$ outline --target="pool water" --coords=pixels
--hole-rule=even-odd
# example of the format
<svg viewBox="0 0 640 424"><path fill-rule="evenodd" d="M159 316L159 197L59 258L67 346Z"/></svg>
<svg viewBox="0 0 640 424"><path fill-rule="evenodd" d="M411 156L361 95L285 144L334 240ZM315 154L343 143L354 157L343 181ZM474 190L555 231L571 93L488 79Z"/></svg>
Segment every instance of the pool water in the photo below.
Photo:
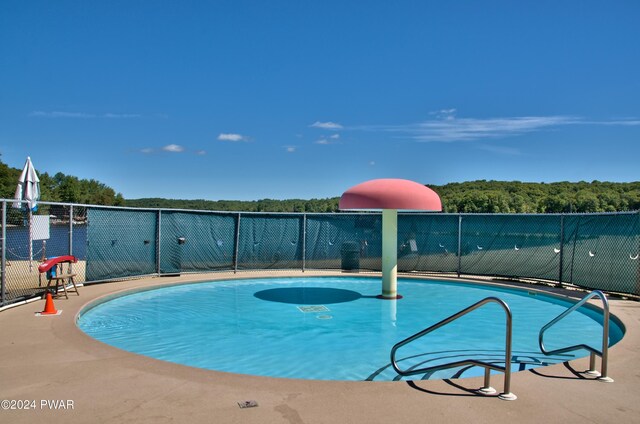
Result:
<svg viewBox="0 0 640 424"><path fill-rule="evenodd" d="M134 293L101 303L82 312L77 325L89 335L103 342L125 350L180 364L214 370L274 377L331 380L366 380L385 381L401 379L390 365L389 353L394 344L489 296L497 296L508 304L513 314L513 347L512 370L517 371L560 362L589 355L585 350L550 356L541 353L538 346L538 331L546 324L570 306L569 302L534 292L468 283L407 279L398 279L398 292L405 297L396 301L376 299L381 287L380 278L346 277L291 278L230 280L173 286ZM505 312L499 305L490 303L399 350L397 356L400 367L404 369L429 366L469 358L504 364ZM588 308L582 308L561 321L545 333L545 345L549 350L585 342L600 349L602 333L601 318ZM482 375L483 367L467 366L414 376L409 379L461 378ZM622 339L623 331L612 321L610 331L610 346Z"/></svg>

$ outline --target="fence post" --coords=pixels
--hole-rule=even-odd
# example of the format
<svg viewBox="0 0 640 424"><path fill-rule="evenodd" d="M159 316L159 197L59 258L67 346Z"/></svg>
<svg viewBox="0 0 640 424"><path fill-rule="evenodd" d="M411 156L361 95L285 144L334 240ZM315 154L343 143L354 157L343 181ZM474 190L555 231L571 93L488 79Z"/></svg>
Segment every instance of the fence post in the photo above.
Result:
<svg viewBox="0 0 640 424"><path fill-rule="evenodd" d="M573 284L573 276L575 261L575 256L576 246L579 235L580 227L582 219L579 216L578 221L576 227L575 232L573 235L573 244L571 258L570 276L569 281L570 284Z"/></svg>
<svg viewBox="0 0 640 424"><path fill-rule="evenodd" d="M637 262L636 267L636 272L637 276L636 278L635 295L636 295L640 296L640 260L638 260L638 256L635 257ZM637 215L637 224L636 229L637 227L640 231L640 210L639 210L636 215ZM637 233L638 237L638 244L636 254L637 255L640 253L640 233Z"/></svg>
<svg viewBox="0 0 640 424"><path fill-rule="evenodd" d="M557 286L562 288L563 276L563 264L564 242L564 212L560 217L560 250L559 269L558 282Z"/></svg>
<svg viewBox="0 0 640 424"><path fill-rule="evenodd" d="M241 217L241 213L238 213L237 221L236 226L235 242L234 257L234 273L237 273L238 267L238 263L239 243L240 225Z"/></svg>
<svg viewBox="0 0 640 424"><path fill-rule="evenodd" d="M306 212L305 214L304 212L303 217L302 246L302 272L305 272L306 260Z"/></svg>
<svg viewBox="0 0 640 424"><path fill-rule="evenodd" d="M458 260L457 273L459 279L461 275L461 251L462 235L461 231L462 227L462 214L458 214L458 247L457 252Z"/></svg>
<svg viewBox="0 0 640 424"><path fill-rule="evenodd" d="M73 255L73 219L74 213L73 206L72 203L69 207L69 255ZM72 268L73 267L72 263L69 263L69 271L73 273Z"/></svg>
<svg viewBox="0 0 640 424"><path fill-rule="evenodd" d="M6 214L7 212L6 201L2 201L2 216L1 221L2 225L1 232L1 272L0 295L0 306L4 306L6 298Z"/></svg>
<svg viewBox="0 0 640 424"><path fill-rule="evenodd" d="M70 205L69 208L69 255L73 255L73 222L74 210L73 205Z"/></svg>
<svg viewBox="0 0 640 424"><path fill-rule="evenodd" d="M161 273L161 229L162 211L159 209L157 212L157 218L156 241L156 272L159 276Z"/></svg>

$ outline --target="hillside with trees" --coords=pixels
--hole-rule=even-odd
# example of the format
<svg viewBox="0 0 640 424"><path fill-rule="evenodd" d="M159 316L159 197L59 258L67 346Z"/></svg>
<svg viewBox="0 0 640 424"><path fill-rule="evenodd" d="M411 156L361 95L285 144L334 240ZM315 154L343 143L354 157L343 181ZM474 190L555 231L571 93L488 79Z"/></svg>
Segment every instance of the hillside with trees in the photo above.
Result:
<svg viewBox="0 0 640 424"><path fill-rule="evenodd" d="M640 210L640 182L619 183L594 181L590 182L565 182L543 183L492 181L480 180L476 181L438 185L427 185L439 194L442 200L444 212L483 213L551 213L606 212ZM314 212L325 213L338 211L339 197L306 200L300 199L277 200L265 199L250 201L226 200L180 200L159 198L127 199L110 187L93 179L87 180L59 173L52 176L46 173L39 173L42 195L40 200L57 202L156 208L173 208L197 210L263 212ZM10 167L0 161L0 197L12 199L21 170Z"/></svg>
<svg viewBox="0 0 640 424"><path fill-rule="evenodd" d="M307 200L297 199L278 200L270 199L264 199L253 201L221 200L217 201L201 200L176 200L160 198L126 199L124 205L134 207L161 208L174 208L196 210L231 211L256 212L337 212L339 198L316 199Z"/></svg>
<svg viewBox="0 0 640 424"><path fill-rule="evenodd" d="M572 182L538 183L490 181L480 181L452 183L441 186L429 186L441 195L445 212L492 213L555 213L627 211L640 209L640 182L618 183L594 181L590 182Z"/></svg>
<svg viewBox="0 0 640 424"><path fill-rule="evenodd" d="M41 200L45 201L103 205L124 205L124 200L122 195L104 184L92 179L80 179L73 176L69 176L59 172L52 176L47 173L43 173L37 172L40 179ZM0 161L0 198L13 199L18 181L22 170L17 168L12 168Z"/></svg>
<svg viewBox="0 0 640 424"><path fill-rule="evenodd" d="M598 182L576 182L538 183L490 181L481 180L477 181L440 185L427 185L439 194L442 200L444 212L485 213L559 213L627 211L640 209L640 182L624 183ZM154 198L150 199L133 199L125 201L126 206L158 208L173 208L226 211L271 212L338 212L339 197L335 198L303 200L298 199L282 200L265 199L254 201L239 201L175 200Z"/></svg>

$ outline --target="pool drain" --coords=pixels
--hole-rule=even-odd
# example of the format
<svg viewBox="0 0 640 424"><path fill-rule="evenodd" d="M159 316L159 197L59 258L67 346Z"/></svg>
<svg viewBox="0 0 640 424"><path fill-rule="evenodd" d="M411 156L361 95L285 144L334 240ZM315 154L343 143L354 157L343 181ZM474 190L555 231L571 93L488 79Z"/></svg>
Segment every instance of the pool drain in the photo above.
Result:
<svg viewBox="0 0 640 424"><path fill-rule="evenodd" d="M325 306L323 305L306 305L302 306L297 307L301 312L306 313L312 313L327 312L331 311Z"/></svg>

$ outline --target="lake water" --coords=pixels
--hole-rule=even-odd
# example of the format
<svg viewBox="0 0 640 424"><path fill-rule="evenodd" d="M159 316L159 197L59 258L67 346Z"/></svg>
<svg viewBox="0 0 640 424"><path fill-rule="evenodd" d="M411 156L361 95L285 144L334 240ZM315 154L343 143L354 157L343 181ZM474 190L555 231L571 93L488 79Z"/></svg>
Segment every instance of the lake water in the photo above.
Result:
<svg viewBox="0 0 640 424"><path fill-rule="evenodd" d="M29 231L28 227L21 226L19 227L6 227L6 251L8 260L29 260ZM44 252L46 257L60 256L69 254L69 227L67 223L62 225L51 225L49 233L50 237L46 242L46 251ZM73 250L72 254L81 260L86 260L87 234L87 224L77 224L73 226ZM33 240L33 259L40 259L43 255L43 240Z"/></svg>

